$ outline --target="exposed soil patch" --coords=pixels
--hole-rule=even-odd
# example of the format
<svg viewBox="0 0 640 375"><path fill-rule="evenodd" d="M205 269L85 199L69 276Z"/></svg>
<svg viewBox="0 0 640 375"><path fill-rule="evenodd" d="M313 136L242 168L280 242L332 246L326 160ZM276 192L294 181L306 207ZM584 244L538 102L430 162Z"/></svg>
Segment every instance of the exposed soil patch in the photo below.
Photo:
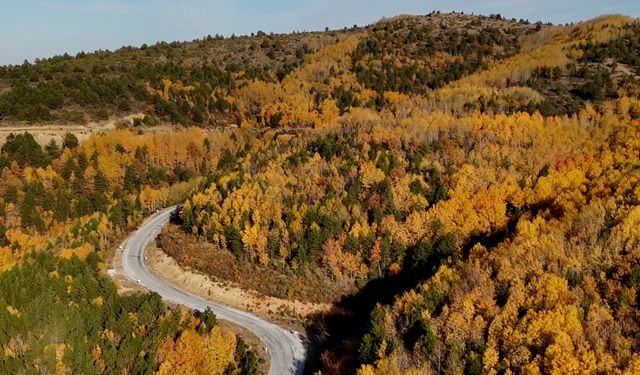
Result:
<svg viewBox="0 0 640 375"><path fill-rule="evenodd" d="M52 123L30 124L25 122L7 121L0 121L0 145L4 144L8 135L12 133L17 134L27 132L33 135L36 141L43 146L54 140L60 145L63 138L66 133L74 134L80 142L86 141L93 135L107 132L123 126L130 127L134 118L140 118L144 115L142 113L113 118L109 120L101 122L92 122L84 124L74 124ZM140 127L134 129L143 133L165 131L177 127L169 124L150 127Z"/></svg>
<svg viewBox="0 0 640 375"><path fill-rule="evenodd" d="M294 273L288 266L283 271L277 263L266 267L239 262L232 253L214 246L185 233L174 225L168 225L159 236L157 242L164 252L176 260L181 266L190 268L212 277L215 281L232 283L243 289L254 290L263 295L275 297L281 300L310 302L311 303L332 304L344 296L354 294L357 290L353 283L346 282L336 282L328 277L325 271L319 268L309 268Z"/></svg>
<svg viewBox="0 0 640 375"><path fill-rule="evenodd" d="M216 281L208 276L194 270L182 268L178 262L152 243L145 250L146 261L149 267L155 274L159 275L164 279L182 289L206 299L250 312L268 320L273 321L292 329L302 330L302 325L309 316L327 313L331 308L330 304L317 304L286 300L262 295L254 290L245 290L237 285Z"/></svg>

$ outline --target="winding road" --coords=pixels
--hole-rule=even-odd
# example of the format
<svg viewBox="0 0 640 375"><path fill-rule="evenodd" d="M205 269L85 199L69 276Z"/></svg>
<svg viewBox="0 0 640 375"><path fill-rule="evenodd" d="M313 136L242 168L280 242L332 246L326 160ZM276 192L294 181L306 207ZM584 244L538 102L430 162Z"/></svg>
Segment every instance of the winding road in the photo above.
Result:
<svg viewBox="0 0 640 375"><path fill-rule="evenodd" d="M305 360L305 349L301 339L298 334L266 321L249 313L208 301L171 285L152 273L145 263L144 251L148 243L158 235L163 226L167 224L176 208L175 206L163 210L148 218L136 232L123 244L122 263L125 277L159 294L167 301L202 311L209 307L213 310L217 317L243 327L255 334L263 343L266 347L270 356L269 375L282 375L287 374L300 375L303 371Z"/></svg>

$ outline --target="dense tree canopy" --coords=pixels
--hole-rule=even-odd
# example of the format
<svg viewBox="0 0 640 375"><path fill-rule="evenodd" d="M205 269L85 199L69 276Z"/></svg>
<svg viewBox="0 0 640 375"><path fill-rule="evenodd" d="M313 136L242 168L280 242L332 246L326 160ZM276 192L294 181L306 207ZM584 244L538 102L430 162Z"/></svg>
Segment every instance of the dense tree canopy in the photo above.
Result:
<svg viewBox="0 0 640 375"><path fill-rule="evenodd" d="M96 374L113 373L193 373L192 368L207 373L255 373L258 364L256 354L246 344L236 351L237 336L216 326L215 315L209 311L198 314L167 310L157 294L119 295L112 280L106 277L102 258L130 228L138 224L145 214L184 199L198 184L201 167L219 158L231 138L222 134L206 149L204 132L192 130L180 133L140 136L124 131L94 137L81 146L71 133L64 136L62 152L52 144L48 145L46 154L30 133L10 135L2 149L3 173L0 225L0 311L1 322L0 345L3 351L0 369L1 373L39 372ZM193 350L191 341L198 343L199 352Z"/></svg>
<svg viewBox="0 0 640 375"><path fill-rule="evenodd" d="M104 274L105 255L149 213L172 204L184 203L177 225L159 239L165 250L183 265L233 281L256 274L273 278L254 282L251 287L282 298L336 303L338 317L321 317L309 332L320 332L311 366L325 374L464 373L636 373L640 370L638 312L640 191L638 187L640 108L638 77L638 22L620 15L559 27L493 17L432 14L384 20L370 27L333 32L217 38L52 58L33 64L0 68L0 117L2 121L79 122L138 112L130 127L94 135L81 143L72 133L41 146L30 133L10 135L0 151L0 321L0 372L161 373L256 373L259 359L242 339L220 328L211 312L193 313L166 309L156 294L119 295ZM162 122L199 127L148 129Z"/></svg>

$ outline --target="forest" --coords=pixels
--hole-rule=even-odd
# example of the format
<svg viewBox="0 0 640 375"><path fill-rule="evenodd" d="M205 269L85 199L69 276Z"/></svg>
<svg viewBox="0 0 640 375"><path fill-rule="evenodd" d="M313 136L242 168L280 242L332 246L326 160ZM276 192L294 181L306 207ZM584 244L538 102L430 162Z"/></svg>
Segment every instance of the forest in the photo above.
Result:
<svg viewBox="0 0 640 375"><path fill-rule="evenodd" d="M150 214L161 208L182 203L180 218L160 235L158 245L182 266L286 300L333 304L335 311L308 318L306 332L310 343L307 374L493 374L526 373L634 374L640 372L640 238L637 227L640 222L640 24L633 18L613 15L562 27L513 19L433 12L423 16L399 16L368 26L323 32L223 37L58 57L0 69L0 120L38 124L92 121L139 112L130 125L79 141L72 133L41 146L30 133L10 134L0 151L0 320L1 372L256 374L261 361L240 336L220 327L211 311L198 313L167 306L153 293L120 294L105 273L113 248ZM266 277L243 281L248 273Z"/></svg>
<svg viewBox="0 0 640 375"><path fill-rule="evenodd" d="M254 350L232 332L217 325L216 317L211 311L195 312L167 307L156 293L118 294L116 285L106 274L108 252L149 213L184 199L196 189L207 166L206 155L211 157L227 143L221 134L210 142L202 131L194 129L177 133L141 136L126 130L96 137L81 145L73 134L67 134L59 145L54 141L42 148L29 133L10 135L1 149L3 172L0 236L0 317L1 321L0 342L4 354L0 366L1 373L71 373L94 374L147 373L170 374L258 374L260 361Z"/></svg>

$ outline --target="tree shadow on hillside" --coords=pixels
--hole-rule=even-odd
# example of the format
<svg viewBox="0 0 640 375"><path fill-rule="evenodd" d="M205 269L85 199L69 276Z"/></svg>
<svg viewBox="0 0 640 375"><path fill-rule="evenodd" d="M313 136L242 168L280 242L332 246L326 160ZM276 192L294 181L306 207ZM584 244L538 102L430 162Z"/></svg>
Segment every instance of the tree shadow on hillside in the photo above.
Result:
<svg viewBox="0 0 640 375"><path fill-rule="evenodd" d="M393 303L395 297L407 290L417 287L423 281L429 278L432 274L431 270L414 269L392 276L388 276L370 281L354 294L345 296L336 304L332 312L325 314L320 314L310 317L310 322L307 328L307 335L309 339L309 345L305 373L310 374L322 368L321 356L325 350L340 352L340 358L344 360L347 368L342 368L347 373L352 373L358 363L358 343L353 342L347 353L341 345L353 338L360 338L370 326L370 314L378 304L385 305Z"/></svg>
<svg viewBox="0 0 640 375"><path fill-rule="evenodd" d="M336 303L333 312L312 316L307 327L309 342L307 361L304 373L311 374L323 368L322 357L325 350L339 354L339 359L343 361L342 366L336 373L355 373L359 362L358 357L359 341L370 327L371 314L377 305L391 305L398 296L407 291L413 289L433 276L443 262L460 261L466 260L475 245L480 244L489 249L494 248L513 236L524 211L509 204L508 209L509 221L505 227L492 233L476 233L464 245L457 249L452 249L451 238L446 235L431 245L428 255L422 257L420 243L410 249L401 272L395 275L388 275L382 278L372 280L354 294L346 296Z"/></svg>

